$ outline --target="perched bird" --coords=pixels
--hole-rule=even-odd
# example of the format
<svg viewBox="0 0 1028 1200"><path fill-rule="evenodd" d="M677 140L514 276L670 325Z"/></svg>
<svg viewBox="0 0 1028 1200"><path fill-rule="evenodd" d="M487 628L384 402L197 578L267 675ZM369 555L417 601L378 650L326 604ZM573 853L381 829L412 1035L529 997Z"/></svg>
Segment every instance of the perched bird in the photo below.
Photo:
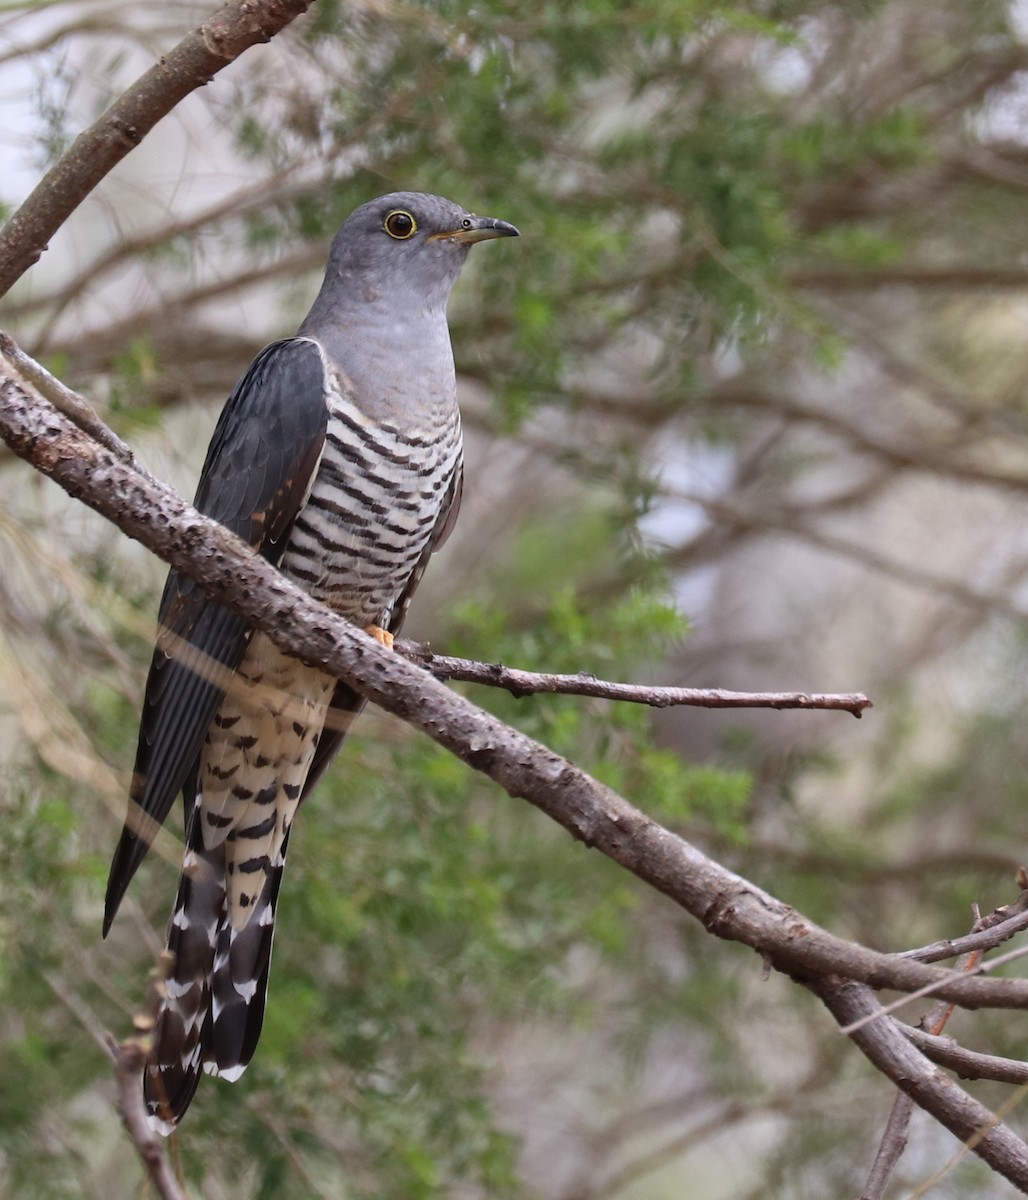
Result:
<svg viewBox="0 0 1028 1200"><path fill-rule="evenodd" d="M462 442L446 304L472 244L519 233L510 223L472 214L439 196L397 191L353 211L334 238L322 288L296 335L263 349L230 396L212 437L196 495L196 508L227 526L309 592L389 645L400 627L430 554L447 538L456 518L462 487ZM166 1134L176 1126L194 1095L201 1070L235 1081L253 1056L264 1016L276 906L293 816L339 748L364 699L323 671L289 657L186 577L171 570L160 605L158 637L146 687L128 815L111 865L103 930L107 934L124 893L180 790L185 805L185 855L168 937L171 964L142 1086L152 1126Z"/></svg>

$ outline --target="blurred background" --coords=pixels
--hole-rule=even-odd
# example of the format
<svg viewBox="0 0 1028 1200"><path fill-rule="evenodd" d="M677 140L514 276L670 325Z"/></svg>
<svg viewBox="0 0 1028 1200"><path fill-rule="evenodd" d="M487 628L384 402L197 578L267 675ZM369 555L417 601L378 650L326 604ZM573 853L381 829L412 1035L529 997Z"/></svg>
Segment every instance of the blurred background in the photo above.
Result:
<svg viewBox="0 0 1028 1200"><path fill-rule="evenodd" d="M444 652L631 681L756 689L868 692L876 706L860 723L841 713L653 712L591 700L467 694L616 787L642 809L839 934L888 951L966 932L973 915L1013 899L1027 835L1028 490L1028 6L982 0L724 3L719 0L581 0L577 5L318 0L306 17L185 101L84 203L0 308L0 325L92 401L153 470L190 496L220 404L259 347L294 330L317 289L332 233L353 206L394 187L433 191L520 226L522 239L476 251L450 305L468 446L462 521L421 587L407 631ZM810 997L743 948L713 940L680 911L396 721L370 712L300 819L284 888L267 1025L256 1061L238 1086L202 1085L175 1150L195 1196L615 1200L844 1197L858 1194L893 1096ZM174 895L175 839L143 869L107 943L99 937L104 878L120 824L163 565L5 453L0 478L0 1193L21 1197L137 1197L142 1171L117 1122L102 1032L129 1033ZM202 4L8 0L0 6L0 215L9 215L59 153L145 68L213 10ZM1025 1015L962 1013L947 1030L978 1050L1025 1055ZM894 1191L904 1196L958 1148L950 1136L917 1117ZM1000 1197L1014 1194L974 1161L949 1170L932 1196ZM1006 1090L976 1086L985 1103L1002 1103Z"/></svg>

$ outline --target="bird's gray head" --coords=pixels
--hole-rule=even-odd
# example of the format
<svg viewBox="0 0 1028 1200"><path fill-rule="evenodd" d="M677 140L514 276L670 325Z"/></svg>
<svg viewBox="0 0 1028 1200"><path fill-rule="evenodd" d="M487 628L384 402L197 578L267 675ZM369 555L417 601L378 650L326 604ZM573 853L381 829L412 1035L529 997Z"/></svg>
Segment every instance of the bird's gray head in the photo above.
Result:
<svg viewBox="0 0 1028 1200"><path fill-rule="evenodd" d="M356 209L344 222L332 244L323 292L335 303L349 308L383 303L428 312L442 312L472 244L482 240L519 235L515 226L494 218L476 216L446 198L425 193L395 192L378 198Z"/></svg>
<svg viewBox="0 0 1028 1200"><path fill-rule="evenodd" d="M516 227L495 218L475 216L446 198L422 193L394 192L362 205L347 218L333 241L324 282L312 308L297 333L316 340L366 408L392 420L430 408L447 408L456 404L454 368L445 306L472 244L481 240L519 235Z"/></svg>

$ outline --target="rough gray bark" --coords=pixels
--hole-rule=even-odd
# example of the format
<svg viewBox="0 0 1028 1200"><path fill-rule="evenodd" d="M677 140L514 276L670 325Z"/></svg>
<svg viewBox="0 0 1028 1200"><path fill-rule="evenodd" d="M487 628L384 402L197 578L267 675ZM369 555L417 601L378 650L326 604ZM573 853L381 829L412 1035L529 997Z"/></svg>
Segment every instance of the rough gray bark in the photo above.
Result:
<svg viewBox="0 0 1028 1200"><path fill-rule="evenodd" d="M892 1017L881 1015L860 1027L851 1037L873 1064L917 1104L938 1119L964 1144L1023 1192L1028 1192L1028 1147L1007 1128L988 1108L972 1098L918 1051L905 1035L902 1026ZM841 979L825 977L809 985L842 1026L875 1017L879 1004L867 986Z"/></svg>

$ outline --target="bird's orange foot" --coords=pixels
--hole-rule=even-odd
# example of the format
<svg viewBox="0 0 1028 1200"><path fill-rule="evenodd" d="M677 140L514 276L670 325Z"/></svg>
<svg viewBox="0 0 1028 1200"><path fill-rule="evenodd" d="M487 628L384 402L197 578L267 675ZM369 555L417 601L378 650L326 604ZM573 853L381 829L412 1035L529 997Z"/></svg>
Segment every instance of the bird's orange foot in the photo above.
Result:
<svg viewBox="0 0 1028 1200"><path fill-rule="evenodd" d="M390 632L372 624L365 627L364 631L372 637L382 645L388 649L393 649L394 643L394 635Z"/></svg>

